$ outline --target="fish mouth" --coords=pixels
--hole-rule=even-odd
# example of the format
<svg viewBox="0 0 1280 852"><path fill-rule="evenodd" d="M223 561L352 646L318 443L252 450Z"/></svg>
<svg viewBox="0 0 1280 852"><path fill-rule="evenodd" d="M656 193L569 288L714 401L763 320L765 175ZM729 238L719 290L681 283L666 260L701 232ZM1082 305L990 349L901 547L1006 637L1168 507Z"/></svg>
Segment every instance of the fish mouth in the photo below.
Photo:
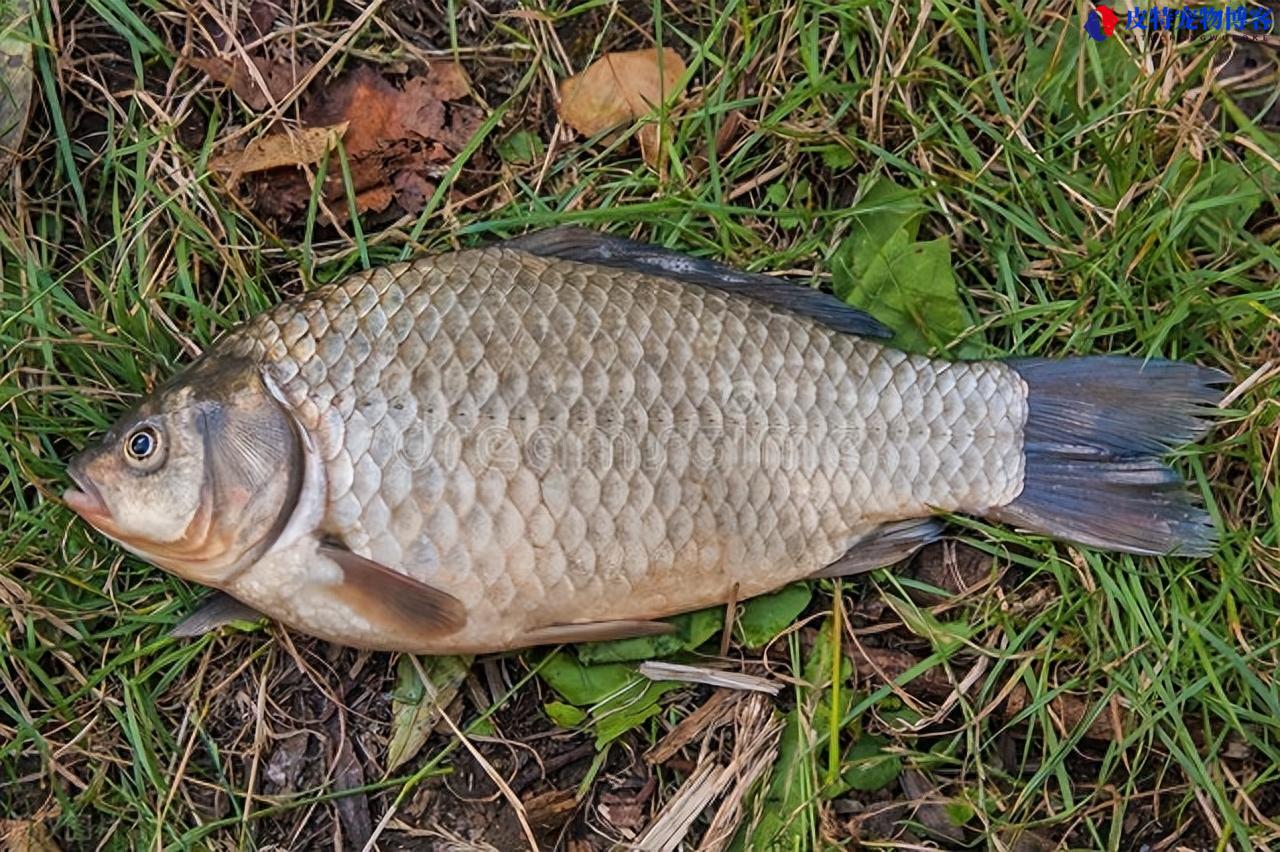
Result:
<svg viewBox="0 0 1280 852"><path fill-rule="evenodd" d="M69 476L78 487L66 490L63 495L63 501L75 512L95 527L111 524L112 516L95 484L84 475L77 465L73 462L68 469Z"/></svg>

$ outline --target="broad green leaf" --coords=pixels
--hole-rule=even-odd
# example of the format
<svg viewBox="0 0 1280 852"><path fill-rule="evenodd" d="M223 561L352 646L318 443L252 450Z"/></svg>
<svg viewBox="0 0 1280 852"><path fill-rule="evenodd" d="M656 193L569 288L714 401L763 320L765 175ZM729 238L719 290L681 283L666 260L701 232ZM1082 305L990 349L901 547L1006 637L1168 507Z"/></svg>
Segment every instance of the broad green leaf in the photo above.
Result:
<svg viewBox="0 0 1280 852"><path fill-rule="evenodd" d="M805 682L823 691L831 685L833 656L834 651L831 634L831 621L827 618L819 629L812 648L805 662L802 675ZM852 674L852 666L847 656L842 656L840 671L842 680L847 680ZM815 704L820 696L815 696Z"/></svg>
<svg viewBox="0 0 1280 852"><path fill-rule="evenodd" d="M1036 111L1049 116L1065 115L1081 107L1113 102L1132 95L1141 75L1138 65L1126 50L1113 50L1117 45L1110 43L1097 45L1084 34L1082 27L1066 27L1027 51L1023 71L1016 76L1015 87L1022 102L1039 104ZM1080 88L1077 84L1082 49L1086 51L1087 84Z"/></svg>
<svg viewBox="0 0 1280 852"><path fill-rule="evenodd" d="M643 678L628 666L616 664L586 666L582 664L569 653L562 651L557 651L544 661L539 670L543 679L571 705L582 707L594 706L629 685Z"/></svg>
<svg viewBox="0 0 1280 852"><path fill-rule="evenodd" d="M497 144L498 153L502 160L509 163L524 164L535 162L543 157L545 151L545 147L540 137L534 133L527 130L519 130Z"/></svg>
<svg viewBox="0 0 1280 852"><path fill-rule="evenodd" d="M947 802L944 806L948 820L955 826L961 827L968 823L976 814L976 809L964 799L954 798Z"/></svg>
<svg viewBox="0 0 1280 852"><path fill-rule="evenodd" d="M774 208L787 211L780 214L777 219L780 226L786 228L795 228L803 219L802 213L807 207L813 190L808 178L802 178L791 184L784 180L776 181L766 189L765 198L769 205Z"/></svg>
<svg viewBox="0 0 1280 852"><path fill-rule="evenodd" d="M839 170L851 167L855 161L854 155L845 147L835 144L821 148L821 158L824 166L831 170Z"/></svg>
<svg viewBox="0 0 1280 852"><path fill-rule="evenodd" d="M554 701L544 704L544 710L552 721L562 728L574 728L582 724L587 718L586 712L574 706L558 701Z"/></svg>
<svg viewBox="0 0 1280 852"><path fill-rule="evenodd" d="M629 687L592 710L591 716L596 734L596 747L601 748L661 712L658 700L665 693L680 688L683 684L667 681L652 681L642 678L643 683Z"/></svg>
<svg viewBox="0 0 1280 852"><path fill-rule="evenodd" d="M390 772L414 757L420 750L434 729L443 710L452 702L469 671L473 658L469 656L424 656L418 660L429 684L424 685L410 655L402 654L397 667L397 684L392 696L393 722L387 758L387 771Z"/></svg>
<svg viewBox="0 0 1280 852"><path fill-rule="evenodd" d="M951 342L974 324L970 314L960 297L952 269L948 239L942 238L920 242L916 238L924 207L915 193L883 178L870 185L859 202L849 234L831 258L834 292L844 300L872 315L896 332L891 344L906 351L925 352L933 348L946 349ZM967 340L954 354L964 357L981 355L981 347Z"/></svg>
<svg viewBox="0 0 1280 852"><path fill-rule="evenodd" d="M808 605L811 599L811 587L805 583L795 583L774 593L753 598L744 603L735 623L735 632L747 649L756 650L762 648L793 623Z"/></svg>
<svg viewBox="0 0 1280 852"><path fill-rule="evenodd" d="M667 620L677 628L672 634L579 644L576 648L579 659L586 664L628 662L655 659L697 648L722 629L723 623L723 609L712 608L680 615Z"/></svg>
<svg viewBox="0 0 1280 852"><path fill-rule="evenodd" d="M660 712L659 698L667 692L682 687L681 683L666 681L652 681L636 672L632 667L619 663L584 665L567 652L557 651L542 664L540 672L546 682L573 708L590 708L579 721L589 720L596 733L597 747L602 747ZM565 719L573 718L571 713L547 706L548 712L560 712Z"/></svg>
<svg viewBox="0 0 1280 852"><path fill-rule="evenodd" d="M847 302L871 314L896 332L891 345L907 351L922 353L934 348L946 351L957 337L973 325L969 311L960 298L951 266L949 241L944 237L922 242L913 242L904 228L872 250L857 242L851 247L842 246L839 254L847 259L833 265L836 292ZM967 340L954 353L963 357L980 353L980 348Z"/></svg>
<svg viewBox="0 0 1280 852"><path fill-rule="evenodd" d="M904 232L906 240L915 241L925 208L915 191L897 185L892 179L881 177L872 182L857 204L849 235L841 246L842 251L848 250L852 253L847 259L851 265L851 272L855 275L863 274L877 253L878 248L900 231Z"/></svg>
<svg viewBox="0 0 1280 852"><path fill-rule="evenodd" d="M897 779L901 773L902 767L900 758L886 750L887 742L884 738L870 734L859 737L844 755L846 767L841 775L847 788L865 792L871 792L882 789Z"/></svg>

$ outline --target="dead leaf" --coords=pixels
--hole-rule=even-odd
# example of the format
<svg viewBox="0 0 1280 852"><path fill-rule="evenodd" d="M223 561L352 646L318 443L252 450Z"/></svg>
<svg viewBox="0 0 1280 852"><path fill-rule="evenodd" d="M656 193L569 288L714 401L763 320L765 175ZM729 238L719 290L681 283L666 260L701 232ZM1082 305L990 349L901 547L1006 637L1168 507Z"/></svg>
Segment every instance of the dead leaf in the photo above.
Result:
<svg viewBox="0 0 1280 852"><path fill-rule="evenodd" d="M283 167L293 167L318 164L337 143L347 130L347 123L333 126L305 128L270 134L254 139L242 150L221 154L210 159L209 170L231 174L233 183L237 176Z"/></svg>
<svg viewBox="0 0 1280 852"><path fill-rule="evenodd" d="M33 84L31 41L29 33L29 0L18 0L14 3L0 5L0 173L7 172L15 151L19 148L27 125Z"/></svg>
<svg viewBox="0 0 1280 852"><path fill-rule="evenodd" d="M424 208L428 200L435 191L435 185L414 172L405 170L397 173L393 181L396 202L403 210L420 210Z"/></svg>
<svg viewBox="0 0 1280 852"><path fill-rule="evenodd" d="M351 206L346 199L348 184L355 195L356 213L379 212L389 209L393 202L405 213L417 213L434 194L438 177L479 128L484 116L479 109L450 100L470 91L466 73L454 63L436 63L426 76L412 77L399 87L369 67L360 67L328 87L302 109L303 125L315 128L347 125L341 140L347 157L346 175L334 156L329 162L322 194L334 223L348 220ZM295 220L306 208L312 192L307 174L272 168L260 175L252 193L256 209L269 217L283 221Z"/></svg>
<svg viewBox="0 0 1280 852"><path fill-rule="evenodd" d="M909 594L918 605L930 606L946 602L948 598L972 593L976 589L986 584L991 578L994 561L989 554L961 542L943 541L930 544L920 550L911 564L912 576L921 583L938 589L946 594L940 594L916 588L910 589Z"/></svg>
<svg viewBox="0 0 1280 852"><path fill-rule="evenodd" d="M560 117L573 129L586 136L593 136L633 120L653 114L661 104L679 93L679 85L685 71L685 64L674 50L666 48L660 52L656 49L609 53L590 65L585 71L563 81L560 86ZM660 126L650 122L640 129L638 136L645 161L656 168L660 158Z"/></svg>
<svg viewBox="0 0 1280 852"><path fill-rule="evenodd" d="M465 95L467 91L465 74L456 65L441 63L434 68L429 76L409 78L402 89L398 89L378 73L367 67L360 67L302 112L306 124L323 125L351 122L353 126L344 143L348 157L358 157L394 142L407 139L436 140L456 149L461 148L479 126L479 111L465 107L454 107L453 112L458 120L449 123L444 101ZM462 86L457 85L461 73Z"/></svg>
<svg viewBox="0 0 1280 852"><path fill-rule="evenodd" d="M425 657L421 659L422 672L426 674L428 683L423 683L412 658L407 654L401 656L397 670L397 686L392 698L393 721L391 739L388 745L387 772L391 772L415 756L426 742L443 713L458 692L470 669L473 658L462 656Z"/></svg>
<svg viewBox="0 0 1280 852"><path fill-rule="evenodd" d="M430 72L428 80L434 98L444 101L458 100L466 96L470 90L470 80L465 70L460 64L452 62L440 62L430 66Z"/></svg>
<svg viewBox="0 0 1280 852"><path fill-rule="evenodd" d="M949 814L947 805L950 800L921 772L914 770L906 770L902 775L900 781L904 794L914 803L914 819L936 839L946 841L946 848L958 848L963 845L965 838L963 827L954 823Z"/></svg>
<svg viewBox="0 0 1280 852"><path fill-rule="evenodd" d="M561 790L551 789L522 801L530 823L544 830L558 828L569 819L578 803L576 791L572 789Z"/></svg>
<svg viewBox="0 0 1280 852"><path fill-rule="evenodd" d="M0 820L0 849L4 852L59 852L59 848L43 821L38 819L13 819L9 820Z"/></svg>
<svg viewBox="0 0 1280 852"><path fill-rule="evenodd" d="M277 11L274 5L264 0L253 0L249 11L248 20L249 24L247 28L254 38L261 38L267 35L271 31L276 17Z"/></svg>
<svg viewBox="0 0 1280 852"><path fill-rule="evenodd" d="M265 93L243 56L237 54L229 57L188 57L188 63L206 74L209 78L230 88L251 110L262 111L271 106L273 99L277 104L290 92L302 75L297 67L290 63L279 63L256 57L250 59L267 87Z"/></svg>

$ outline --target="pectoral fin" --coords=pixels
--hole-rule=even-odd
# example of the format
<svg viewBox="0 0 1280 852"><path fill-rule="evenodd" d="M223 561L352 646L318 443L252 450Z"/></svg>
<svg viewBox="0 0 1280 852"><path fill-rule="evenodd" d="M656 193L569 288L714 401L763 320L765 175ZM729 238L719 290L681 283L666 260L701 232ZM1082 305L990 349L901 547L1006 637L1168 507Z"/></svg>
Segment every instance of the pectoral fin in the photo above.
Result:
<svg viewBox="0 0 1280 852"><path fill-rule="evenodd" d="M941 519L930 517L883 524L855 544L843 557L812 575L812 578L827 578L851 575L894 564L905 559L921 547L940 538L945 525Z"/></svg>
<svg viewBox="0 0 1280 852"><path fill-rule="evenodd" d="M196 609L171 629L168 635L173 638L194 638L235 622L256 622L265 619L265 615L222 591L214 591L204 599Z"/></svg>
<svg viewBox="0 0 1280 852"><path fill-rule="evenodd" d="M640 620L614 620L605 621L549 625L529 632L525 637L525 644L532 646L537 645L601 641L667 634L675 631L675 625L664 622Z"/></svg>
<svg viewBox="0 0 1280 852"><path fill-rule="evenodd" d="M319 554L330 559L340 567L343 577L336 594L358 614L383 631L407 637L435 638L453 633L465 626L468 617L463 604L450 594L350 551L322 543Z"/></svg>

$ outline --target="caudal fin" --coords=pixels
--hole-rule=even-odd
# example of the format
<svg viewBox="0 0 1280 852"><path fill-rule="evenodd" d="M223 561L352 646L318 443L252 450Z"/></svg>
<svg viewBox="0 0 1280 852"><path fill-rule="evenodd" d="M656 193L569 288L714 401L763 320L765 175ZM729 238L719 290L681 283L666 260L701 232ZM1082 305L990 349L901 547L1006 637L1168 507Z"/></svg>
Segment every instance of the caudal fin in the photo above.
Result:
<svg viewBox="0 0 1280 852"><path fill-rule="evenodd" d="M1103 356L1061 359L1014 359L1007 362L1027 383L1028 415L1024 433L1025 461L1024 487L1017 499L988 513L990 517L1036 532L1085 545L1140 554L1208 555L1214 549L1216 533L1207 512L1196 503L1180 476L1160 460L1172 448L1203 435L1222 393L1213 387L1229 380L1224 373L1187 363Z"/></svg>

